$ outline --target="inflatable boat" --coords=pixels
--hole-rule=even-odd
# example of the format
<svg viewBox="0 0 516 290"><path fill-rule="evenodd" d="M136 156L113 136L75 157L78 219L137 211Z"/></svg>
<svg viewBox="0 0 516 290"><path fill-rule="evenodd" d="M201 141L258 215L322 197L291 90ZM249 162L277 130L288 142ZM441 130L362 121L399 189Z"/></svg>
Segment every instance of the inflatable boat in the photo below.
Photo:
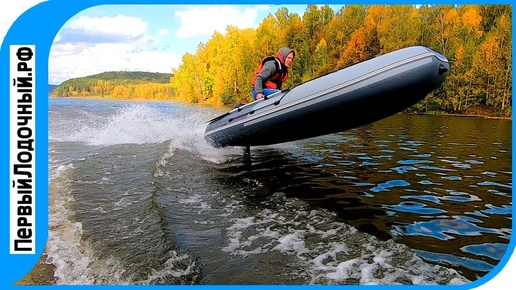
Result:
<svg viewBox="0 0 516 290"><path fill-rule="evenodd" d="M414 46L391 52L317 78L251 103L243 105L209 121L204 134L205 140L214 147L270 145L344 131L377 121L397 113L415 104L441 85L449 71L449 63L446 57L426 47Z"/></svg>

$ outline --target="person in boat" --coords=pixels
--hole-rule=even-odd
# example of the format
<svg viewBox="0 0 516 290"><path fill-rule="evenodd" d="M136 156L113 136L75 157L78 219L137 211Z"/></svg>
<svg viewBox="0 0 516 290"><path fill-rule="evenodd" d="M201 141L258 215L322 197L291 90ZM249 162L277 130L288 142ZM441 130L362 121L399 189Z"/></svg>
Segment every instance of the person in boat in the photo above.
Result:
<svg viewBox="0 0 516 290"><path fill-rule="evenodd" d="M262 99L269 95L279 91L282 85L288 79L288 69L291 65L295 56L295 53L293 49L286 47L282 47L277 52L275 56L269 56L264 58L260 64L253 78L252 83L253 86L252 95L255 100Z"/></svg>

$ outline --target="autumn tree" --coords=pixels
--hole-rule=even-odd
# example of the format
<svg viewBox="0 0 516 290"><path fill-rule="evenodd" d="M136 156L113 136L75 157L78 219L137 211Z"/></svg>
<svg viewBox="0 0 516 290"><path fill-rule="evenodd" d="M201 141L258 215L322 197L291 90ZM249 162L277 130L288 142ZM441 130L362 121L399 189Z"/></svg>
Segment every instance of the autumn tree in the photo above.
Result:
<svg viewBox="0 0 516 290"><path fill-rule="evenodd" d="M254 29L239 29L235 27L228 27L225 33L215 32L208 42L199 46L195 54L186 54L172 81L176 96L176 100L212 104L229 104L251 101L251 81L253 74L263 57L274 54L280 47L287 46L295 49L296 55L285 87L292 87L319 76L394 50L414 45L426 46L447 57L451 64L451 70L443 85L410 109L416 111L464 112L481 105L499 115L510 115L512 108L512 55L511 6L504 5L346 5L335 12L327 5L308 5L302 17L291 13L284 7L270 14ZM102 86L95 84L95 91L99 91Z"/></svg>
<svg viewBox="0 0 516 290"><path fill-rule="evenodd" d="M418 43L420 22L418 11L413 5L391 5L378 25L378 36L383 53L384 53L419 44Z"/></svg>
<svg viewBox="0 0 516 290"><path fill-rule="evenodd" d="M338 69L355 62L356 58L350 57L354 61L341 60L341 58L346 58L350 53L345 51L358 40L349 40L360 30L364 30L364 23L366 15L366 6L362 5L347 5L339 10L328 25L328 29L325 30L325 39L327 39L328 47L328 51L330 59L330 64L334 70ZM361 31L364 37L363 41L367 42L365 31ZM341 56L344 53L346 57ZM368 48L364 47L363 49L365 50ZM368 45L364 43L364 46Z"/></svg>

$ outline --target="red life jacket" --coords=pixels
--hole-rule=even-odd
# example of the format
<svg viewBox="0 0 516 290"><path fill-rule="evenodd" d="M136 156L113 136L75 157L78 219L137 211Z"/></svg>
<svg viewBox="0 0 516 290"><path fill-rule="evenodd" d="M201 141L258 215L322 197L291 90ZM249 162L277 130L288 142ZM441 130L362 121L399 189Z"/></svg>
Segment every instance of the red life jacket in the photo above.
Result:
<svg viewBox="0 0 516 290"><path fill-rule="evenodd" d="M265 88L276 89L280 89L283 82L287 80L288 76L288 72L287 67L283 64L281 62L277 57L272 56L268 56L263 59L254 76L252 81L252 85L254 88L256 81L257 77L261 71L266 61L274 60L276 65L276 73L270 78L264 82Z"/></svg>

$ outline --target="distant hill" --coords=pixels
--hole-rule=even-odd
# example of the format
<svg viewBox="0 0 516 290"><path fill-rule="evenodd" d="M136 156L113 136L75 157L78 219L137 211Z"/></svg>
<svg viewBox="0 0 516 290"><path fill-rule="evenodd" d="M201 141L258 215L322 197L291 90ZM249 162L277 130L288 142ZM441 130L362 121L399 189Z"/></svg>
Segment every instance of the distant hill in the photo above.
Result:
<svg viewBox="0 0 516 290"><path fill-rule="evenodd" d="M64 81L60 86L91 81L95 81L99 80L108 81L116 83L134 84L147 83L169 83L171 78L174 74L162 73L158 73L138 71L111 71L109 72L105 72L84 77L74 78Z"/></svg>
<svg viewBox="0 0 516 290"><path fill-rule="evenodd" d="M70 79L69 81L83 79L90 79L110 81L124 80L129 82L140 83L169 83L171 78L174 74L162 73L158 73L138 71L111 71L109 72L105 72L81 78Z"/></svg>
<svg viewBox="0 0 516 290"><path fill-rule="evenodd" d="M110 71L84 77L68 79L55 88L52 93L53 96L79 96L102 95L110 95L115 87L127 87L131 85L156 84L170 84L173 74L163 73L158 73L138 71Z"/></svg>

